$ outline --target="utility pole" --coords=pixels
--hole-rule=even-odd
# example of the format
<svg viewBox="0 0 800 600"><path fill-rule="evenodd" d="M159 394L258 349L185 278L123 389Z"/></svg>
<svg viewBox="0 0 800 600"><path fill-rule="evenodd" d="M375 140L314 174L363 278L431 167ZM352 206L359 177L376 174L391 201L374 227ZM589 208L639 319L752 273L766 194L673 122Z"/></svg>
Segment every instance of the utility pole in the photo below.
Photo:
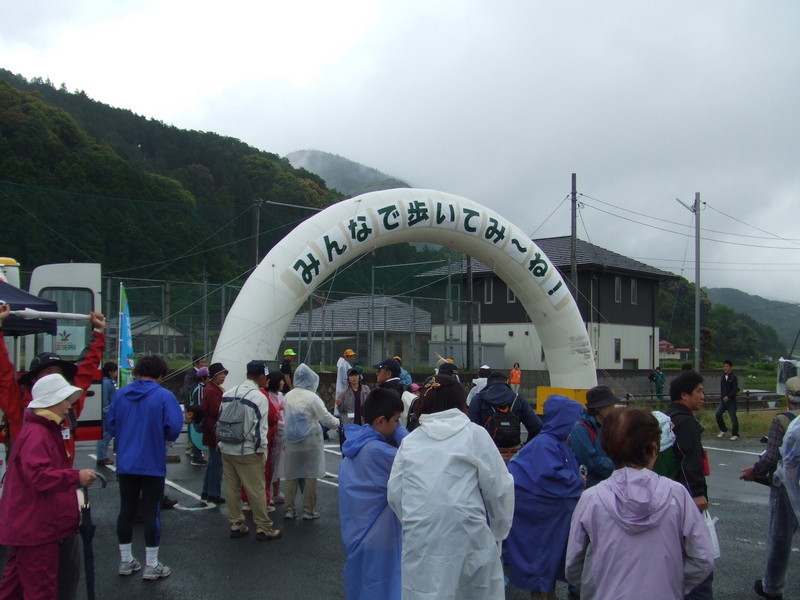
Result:
<svg viewBox="0 0 800 600"><path fill-rule="evenodd" d="M466 364L465 366L468 371L473 369L473 317L472 313L473 307L473 280L472 257L468 254L466 258L467 280L467 302L468 300L466 315L467 319L466 328Z"/></svg>
<svg viewBox="0 0 800 600"><path fill-rule="evenodd" d="M571 259L570 268L570 279L572 287L573 297L577 302L578 296L577 254L577 182L576 173L572 173L571 182L571 242L570 255Z"/></svg>
<svg viewBox="0 0 800 600"><path fill-rule="evenodd" d="M253 208L251 228L252 234L252 250L253 254L252 258L254 267L257 267L260 261L259 248L260 224L260 208L264 202L263 200L258 198L253 200L252 206Z"/></svg>
<svg viewBox="0 0 800 600"><path fill-rule="evenodd" d="M695 357L694 364L696 372L700 373L700 358L701 354L700 341L700 296L701 292L700 285L700 193L696 191L694 203L691 207L679 199L676 200L687 209L694 214L695 226L695 309Z"/></svg>

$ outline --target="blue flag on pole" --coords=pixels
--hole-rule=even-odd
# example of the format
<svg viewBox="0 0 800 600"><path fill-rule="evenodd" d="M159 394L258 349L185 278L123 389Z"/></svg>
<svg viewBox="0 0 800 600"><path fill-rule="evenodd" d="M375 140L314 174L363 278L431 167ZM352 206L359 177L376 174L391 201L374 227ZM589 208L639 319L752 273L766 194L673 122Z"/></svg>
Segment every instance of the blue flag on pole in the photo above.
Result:
<svg viewBox="0 0 800 600"><path fill-rule="evenodd" d="M123 387L133 380L132 372L134 365L134 352L133 348L130 312L124 284L120 283L119 326L118 370L119 374L119 387Z"/></svg>

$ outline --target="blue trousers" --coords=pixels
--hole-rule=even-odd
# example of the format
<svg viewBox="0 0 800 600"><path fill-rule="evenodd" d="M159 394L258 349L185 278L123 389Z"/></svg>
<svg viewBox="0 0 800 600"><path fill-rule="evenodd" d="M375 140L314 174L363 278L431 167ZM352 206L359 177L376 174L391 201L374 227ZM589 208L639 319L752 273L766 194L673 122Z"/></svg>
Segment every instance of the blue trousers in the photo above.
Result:
<svg viewBox="0 0 800 600"><path fill-rule="evenodd" d="M798 531L798 522L785 489L782 485L778 487L770 487L770 507L769 528L767 538L767 556L765 570L762 583L765 593L772 595L781 595L785 585L793 538Z"/></svg>
<svg viewBox="0 0 800 600"><path fill-rule="evenodd" d="M97 461L104 460L108 458L108 447L110 442L113 438L106 430L104 426L103 436L102 439L98 440L96 446Z"/></svg>
<svg viewBox="0 0 800 600"><path fill-rule="evenodd" d="M723 419L723 415L726 411L730 417L732 432L733 436L739 436L739 422L736 414L737 408L737 400L730 400L727 402L720 402L715 414L716 420L718 427L721 432L727 432L727 428Z"/></svg>
<svg viewBox="0 0 800 600"><path fill-rule="evenodd" d="M219 448L209 448L208 455L208 460L204 477L202 493L212 497L222 497L221 484L223 471L221 454Z"/></svg>

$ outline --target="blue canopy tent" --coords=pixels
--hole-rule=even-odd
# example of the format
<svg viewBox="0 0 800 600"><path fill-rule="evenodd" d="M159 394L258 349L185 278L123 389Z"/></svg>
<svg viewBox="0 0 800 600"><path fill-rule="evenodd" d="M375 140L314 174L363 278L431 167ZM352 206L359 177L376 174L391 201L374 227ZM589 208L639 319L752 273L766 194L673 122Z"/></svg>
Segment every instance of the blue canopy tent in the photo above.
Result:
<svg viewBox="0 0 800 600"><path fill-rule="evenodd" d="M58 310L56 302L43 299L13 286L4 281L0 281L0 301L9 304L12 310L32 309L33 310L53 312ZM48 333L55 336L57 329L57 321L53 319L24 319L14 315L9 315L3 324L2 330L6 336L11 336L15 337L38 333Z"/></svg>

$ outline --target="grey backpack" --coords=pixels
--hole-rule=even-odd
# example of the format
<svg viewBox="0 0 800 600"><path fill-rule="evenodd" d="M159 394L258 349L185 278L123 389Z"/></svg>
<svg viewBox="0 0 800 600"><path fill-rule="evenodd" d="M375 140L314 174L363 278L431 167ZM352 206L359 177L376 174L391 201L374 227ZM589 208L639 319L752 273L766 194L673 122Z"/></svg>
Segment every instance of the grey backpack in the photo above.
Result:
<svg viewBox="0 0 800 600"><path fill-rule="evenodd" d="M243 444L246 438L246 433L244 429L245 415L247 410L241 398L235 397L231 398L222 398L222 408L217 422L215 432L218 442L233 444Z"/></svg>

